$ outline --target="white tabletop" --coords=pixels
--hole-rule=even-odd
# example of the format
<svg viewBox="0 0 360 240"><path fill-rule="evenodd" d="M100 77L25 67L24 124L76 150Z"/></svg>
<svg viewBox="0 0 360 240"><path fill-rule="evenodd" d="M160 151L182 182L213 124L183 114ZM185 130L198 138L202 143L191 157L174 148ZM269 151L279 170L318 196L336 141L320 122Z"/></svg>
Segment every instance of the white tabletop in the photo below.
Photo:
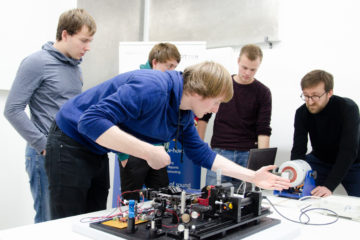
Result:
<svg viewBox="0 0 360 240"><path fill-rule="evenodd" d="M272 208L273 213L272 212L271 217L279 219L283 222L279 225L282 225L286 222L290 227L295 225L300 226L301 233L295 238L294 237L291 239L302 239L306 240L313 239L342 239L346 236L351 236L345 239L358 239L357 235L360 228L360 222L348 219L341 217L334 223L327 225L315 226L317 225L309 225L293 223L283 218ZM302 201L285 198L270 196L269 198L281 214L286 216L286 217L299 222L299 217L301 212L300 210L308 206L308 208L314 208L318 207L317 200L313 199ZM322 211L313 211L308 212L310 219L309 223L316 224L323 224L332 222L336 220L336 219L333 215L325 214L330 212ZM268 206L267 201L263 200L263 205ZM303 222L307 219L303 218Z"/></svg>
<svg viewBox="0 0 360 240"><path fill-rule="evenodd" d="M70 239L85 240L93 239L110 240L118 240L121 238L90 228L88 223L81 223L80 220L86 217L94 217L105 216L112 212L112 210L101 211L72 217L50 221L44 223L28 225L4 230L0 231L0 240L15 240L27 239L46 240L53 239L66 240ZM302 224L293 223L283 218L271 208L272 213L269 217L280 219L281 223L245 238L246 240L257 239L302 239L306 240L313 239L341 239L345 236L357 236L360 226L360 222L341 218L337 222L333 224L322 226L310 226ZM298 220L300 213L299 209L303 207L305 203L299 201L271 196L269 198L280 212L287 217L294 220ZM322 214L318 212L314 212L310 215L312 223L324 223L333 221L335 217ZM263 206L269 206L264 199Z"/></svg>

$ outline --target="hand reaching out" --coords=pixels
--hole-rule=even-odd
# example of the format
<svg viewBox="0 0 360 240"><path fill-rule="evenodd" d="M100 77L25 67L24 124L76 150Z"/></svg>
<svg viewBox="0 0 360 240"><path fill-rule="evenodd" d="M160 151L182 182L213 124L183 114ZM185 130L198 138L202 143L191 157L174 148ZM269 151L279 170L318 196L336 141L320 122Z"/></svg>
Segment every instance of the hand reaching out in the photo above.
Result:
<svg viewBox="0 0 360 240"><path fill-rule="evenodd" d="M264 189L273 190L278 190L280 191L284 189L288 189L290 186L290 180L281 177L271 173L270 171L276 168L276 166L274 165L268 165L270 166L265 166L261 168L255 172L254 183L259 187Z"/></svg>

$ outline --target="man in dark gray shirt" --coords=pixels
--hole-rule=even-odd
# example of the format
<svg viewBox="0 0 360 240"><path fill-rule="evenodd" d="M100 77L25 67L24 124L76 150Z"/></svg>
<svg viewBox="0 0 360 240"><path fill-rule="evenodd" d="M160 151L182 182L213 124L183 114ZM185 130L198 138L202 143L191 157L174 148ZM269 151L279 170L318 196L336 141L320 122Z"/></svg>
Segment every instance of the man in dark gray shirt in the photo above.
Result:
<svg viewBox="0 0 360 240"><path fill-rule="evenodd" d="M90 50L90 44L96 31L96 24L94 20L87 12L82 9L73 9L63 13L59 19L56 36L56 43L48 42L42 46L41 50L30 55L23 60L20 65L8 97L5 107L4 115L22 137L27 141L26 152L26 170L29 174L31 191L34 201L34 208L36 212L35 223L46 221L50 219L48 185L48 181L44 167L44 159L48 132L55 115L62 105L69 99L81 93L83 83L81 70L79 66L85 53ZM27 105L29 106L30 114L30 119L25 111Z"/></svg>

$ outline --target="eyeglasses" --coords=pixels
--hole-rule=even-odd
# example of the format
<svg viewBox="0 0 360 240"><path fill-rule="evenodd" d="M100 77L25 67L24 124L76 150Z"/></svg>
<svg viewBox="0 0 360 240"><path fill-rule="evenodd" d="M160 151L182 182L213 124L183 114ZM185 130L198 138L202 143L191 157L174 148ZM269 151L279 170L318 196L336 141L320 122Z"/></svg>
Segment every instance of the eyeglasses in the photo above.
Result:
<svg viewBox="0 0 360 240"><path fill-rule="evenodd" d="M300 96L301 99L305 101L309 101L310 98L313 102L318 102L323 95L327 93L328 92L324 92L322 95L318 96L317 95L311 96L307 96L302 93Z"/></svg>

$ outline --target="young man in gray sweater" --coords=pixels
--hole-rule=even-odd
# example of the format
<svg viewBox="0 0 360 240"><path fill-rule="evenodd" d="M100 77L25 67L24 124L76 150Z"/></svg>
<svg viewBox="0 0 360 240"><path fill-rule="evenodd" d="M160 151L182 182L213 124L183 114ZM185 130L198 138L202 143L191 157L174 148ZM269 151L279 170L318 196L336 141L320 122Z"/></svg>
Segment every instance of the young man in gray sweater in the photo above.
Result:
<svg viewBox="0 0 360 240"><path fill-rule="evenodd" d="M87 12L82 9L73 9L63 13L59 19L56 36L56 42L48 42L43 45L41 50L34 53L25 58L21 63L9 94L5 107L4 115L20 135L27 141L26 152L26 170L29 176L31 190L34 201L34 208L36 212L35 223L43 222L50 219L48 184L47 176L44 167L44 159L48 132L55 115L61 106L69 99L80 93L83 85L82 74L79 66L85 53L90 50L90 44L96 31L96 24L94 20ZM28 104L30 111L30 119L24 110Z"/></svg>

